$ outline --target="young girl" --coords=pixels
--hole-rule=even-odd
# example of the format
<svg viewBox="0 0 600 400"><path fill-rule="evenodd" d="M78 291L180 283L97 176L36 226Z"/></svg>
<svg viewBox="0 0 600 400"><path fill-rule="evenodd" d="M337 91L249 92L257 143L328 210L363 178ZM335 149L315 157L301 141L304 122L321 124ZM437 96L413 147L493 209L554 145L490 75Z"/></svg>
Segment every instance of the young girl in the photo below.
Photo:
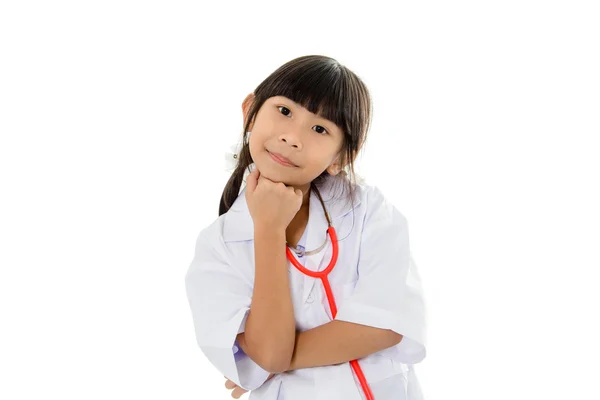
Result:
<svg viewBox="0 0 600 400"><path fill-rule="evenodd" d="M370 93L358 76L332 58L314 55L299 57L281 66L262 82L243 102L244 135L235 170L227 183L220 201L219 218L200 232L196 242L195 256L184 278L198 345L211 363L226 377L234 399L250 390L250 400L348 400L373 399L380 400L423 399L413 365L422 361L426 354L426 308L420 277L410 252L407 220L383 195L377 187L355 180L353 163L365 141L371 118Z"/></svg>

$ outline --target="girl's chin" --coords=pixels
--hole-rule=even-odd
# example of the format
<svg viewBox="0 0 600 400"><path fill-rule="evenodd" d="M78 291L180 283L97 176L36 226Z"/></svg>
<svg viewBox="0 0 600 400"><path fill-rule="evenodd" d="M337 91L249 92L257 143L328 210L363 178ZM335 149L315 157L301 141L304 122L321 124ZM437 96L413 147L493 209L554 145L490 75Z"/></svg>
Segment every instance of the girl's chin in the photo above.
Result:
<svg viewBox="0 0 600 400"><path fill-rule="evenodd" d="M291 185L287 182L285 180L285 176L282 176L281 172L269 170L269 168L264 168L256 167L260 173L260 176L268 179L276 183L282 182L287 186Z"/></svg>

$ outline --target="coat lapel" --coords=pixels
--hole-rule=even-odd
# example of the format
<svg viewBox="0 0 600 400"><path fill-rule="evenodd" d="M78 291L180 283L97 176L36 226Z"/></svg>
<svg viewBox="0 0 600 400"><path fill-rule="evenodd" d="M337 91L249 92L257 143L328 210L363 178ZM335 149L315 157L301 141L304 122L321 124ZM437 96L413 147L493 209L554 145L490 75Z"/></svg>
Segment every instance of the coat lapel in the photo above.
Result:
<svg viewBox="0 0 600 400"><path fill-rule="evenodd" d="M332 253L332 244L327 232L328 224L324 212L323 207L314 191L310 193L309 208L309 219L307 225L306 250L311 251L321 246L327 238L327 242L325 247L315 254L305 256L304 267L312 271L320 271L326 268L332 256L330 254L327 259L324 255ZM294 266L292 266L293 273L295 273L303 275L303 288L302 303L306 302L316 282L320 278L314 278L304 274ZM327 212L333 212L329 208ZM324 192L320 194L324 197ZM325 205L327 208L327 201Z"/></svg>
<svg viewBox="0 0 600 400"><path fill-rule="evenodd" d="M310 251L320 247L327 237L327 242L324 248L316 254L305 256L304 267L312 271L322 271L328 266L332 256L332 243L327 231L328 226L322 204L315 192L311 191L309 203L309 218L306 229L306 250ZM223 237L225 242L245 240L254 240L254 224L249 212L245 196L245 186L228 212L224 214ZM360 204L360 193L355 193L353 206L346 197L340 195L341 191L346 189L339 185L345 186L346 182L340 182L337 176L329 176L327 180L322 184L318 188L337 234L339 239L348 233L338 232L337 225L338 220ZM304 274L292 265L292 273L303 274L303 289L302 302L306 302L318 278L314 278Z"/></svg>

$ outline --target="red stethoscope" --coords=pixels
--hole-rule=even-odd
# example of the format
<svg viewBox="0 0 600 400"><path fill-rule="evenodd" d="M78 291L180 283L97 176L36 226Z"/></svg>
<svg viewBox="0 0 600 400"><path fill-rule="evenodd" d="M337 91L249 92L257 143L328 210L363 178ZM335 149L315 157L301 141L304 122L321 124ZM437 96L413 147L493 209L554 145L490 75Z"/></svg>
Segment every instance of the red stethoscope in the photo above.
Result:
<svg viewBox="0 0 600 400"><path fill-rule="evenodd" d="M286 245L286 255L290 262L301 272L311 277L321 279L326 293L332 316L332 318L336 318L337 309L333 293L329 282L327 276L333 269L337 261L338 255L338 242L336 233L326 209L323 201L319 192L312 184L311 189L314 187L316 193L323 207L328 224L327 234L329 234L332 245L333 254L328 266L322 271L311 271L302 266L291 252L290 247ZM362 370L359 365L357 360L351 360L350 364L359 380L366 396L366 400L375 400Z"/></svg>

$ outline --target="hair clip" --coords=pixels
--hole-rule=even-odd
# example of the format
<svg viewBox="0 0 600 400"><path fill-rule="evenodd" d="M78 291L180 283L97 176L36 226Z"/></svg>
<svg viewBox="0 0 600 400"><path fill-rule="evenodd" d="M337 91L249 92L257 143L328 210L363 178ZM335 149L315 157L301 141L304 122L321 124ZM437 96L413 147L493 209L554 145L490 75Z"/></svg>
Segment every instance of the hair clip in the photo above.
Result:
<svg viewBox="0 0 600 400"><path fill-rule="evenodd" d="M224 158L224 166L225 171L232 173L236 168L238 163L238 159L242 149L243 142L238 142L238 143L229 147L229 151L226 152ZM247 132L247 136L251 134L251 132Z"/></svg>
<svg viewBox="0 0 600 400"><path fill-rule="evenodd" d="M224 169L228 172L232 173L235 169L237 165L239 156L241 149L239 145L233 145L229 147L229 151L225 152L224 163Z"/></svg>

